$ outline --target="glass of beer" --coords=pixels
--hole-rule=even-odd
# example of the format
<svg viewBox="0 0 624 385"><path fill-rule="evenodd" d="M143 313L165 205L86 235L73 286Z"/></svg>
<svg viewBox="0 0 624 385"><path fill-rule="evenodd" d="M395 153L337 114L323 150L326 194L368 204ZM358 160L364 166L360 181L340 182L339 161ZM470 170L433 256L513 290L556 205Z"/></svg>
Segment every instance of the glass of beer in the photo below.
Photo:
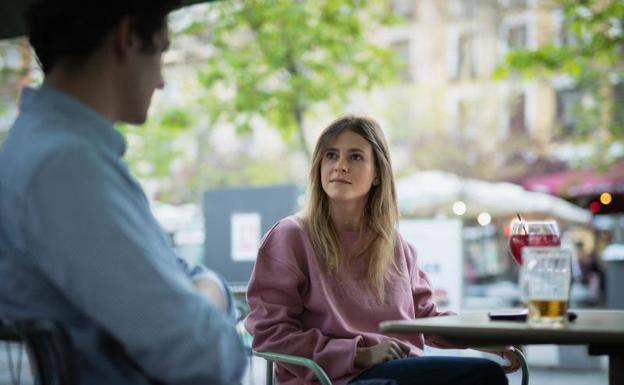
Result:
<svg viewBox="0 0 624 385"><path fill-rule="evenodd" d="M522 251L523 263L521 271L521 278L526 302L528 306L528 321L530 326L561 327L566 324L571 280L571 251L566 249L550 247L524 247Z"/></svg>

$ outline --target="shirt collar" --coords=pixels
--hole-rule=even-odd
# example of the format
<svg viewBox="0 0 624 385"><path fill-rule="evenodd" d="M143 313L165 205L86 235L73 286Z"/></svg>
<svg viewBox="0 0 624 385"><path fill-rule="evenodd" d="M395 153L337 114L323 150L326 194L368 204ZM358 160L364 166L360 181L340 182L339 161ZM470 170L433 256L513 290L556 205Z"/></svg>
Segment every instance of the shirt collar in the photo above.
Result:
<svg viewBox="0 0 624 385"><path fill-rule="evenodd" d="M126 147L126 143L124 137L114 128L113 124L105 119L94 110L70 95L57 90L49 86L42 85L40 88L36 89L29 87L23 87L20 99L20 111L26 111L31 109L42 110L46 109L55 114L59 114L69 119L70 123L60 128L70 130L76 134L84 137L97 145L103 146L113 151L120 157L125 153Z"/></svg>

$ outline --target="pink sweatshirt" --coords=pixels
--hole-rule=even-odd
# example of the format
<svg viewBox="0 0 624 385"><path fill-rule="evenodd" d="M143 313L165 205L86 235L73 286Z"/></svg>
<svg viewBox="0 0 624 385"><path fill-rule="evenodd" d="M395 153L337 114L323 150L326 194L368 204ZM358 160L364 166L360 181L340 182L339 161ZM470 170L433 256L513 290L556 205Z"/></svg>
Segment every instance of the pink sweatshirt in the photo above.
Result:
<svg viewBox="0 0 624 385"><path fill-rule="evenodd" d="M321 366L336 385L346 384L361 372L354 367L356 348L372 346L390 338L377 330L380 321L418 318L450 314L440 312L432 299L432 290L426 274L416 266L416 250L399 235L395 251L396 261L399 271L386 285L386 300L382 304L369 288L345 272L326 274L322 272L301 219L291 216L281 220L264 236L248 288L247 296L250 312L244 326L253 336L253 348L258 351L268 351L292 354L309 358ZM276 376L280 385L316 384L314 375L307 368L281 364L277 366ZM421 355L425 340L421 333L408 336L396 336L412 345L411 355ZM353 253L358 233L341 233L341 243L344 253ZM442 346L428 339L427 344Z"/></svg>

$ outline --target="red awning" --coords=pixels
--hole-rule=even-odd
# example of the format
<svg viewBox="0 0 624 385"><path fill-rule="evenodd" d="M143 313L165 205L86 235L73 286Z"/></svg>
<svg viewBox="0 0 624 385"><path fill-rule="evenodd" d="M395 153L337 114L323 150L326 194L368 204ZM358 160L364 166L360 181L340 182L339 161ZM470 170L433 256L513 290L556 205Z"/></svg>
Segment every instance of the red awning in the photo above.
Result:
<svg viewBox="0 0 624 385"><path fill-rule="evenodd" d="M589 195L596 195L604 192L617 193L624 193L624 161L620 161L612 165L607 171L601 172L593 169L587 170L570 170L527 179L523 184L523 187L528 190L542 192L565 197L577 197Z"/></svg>

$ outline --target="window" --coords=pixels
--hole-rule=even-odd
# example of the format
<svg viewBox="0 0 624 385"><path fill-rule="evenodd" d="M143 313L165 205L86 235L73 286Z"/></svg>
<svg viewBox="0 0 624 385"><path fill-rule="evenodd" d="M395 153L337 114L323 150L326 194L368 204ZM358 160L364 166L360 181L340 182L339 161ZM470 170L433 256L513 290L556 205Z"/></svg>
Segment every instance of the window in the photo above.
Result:
<svg viewBox="0 0 624 385"><path fill-rule="evenodd" d="M479 8L480 0L455 0L449 3L449 14L453 17L461 19L473 18L479 15Z"/></svg>
<svg viewBox="0 0 624 385"><path fill-rule="evenodd" d="M459 36L457 44L457 62L453 76L453 79L457 80L462 79L475 79L477 76L475 44L475 33L464 33Z"/></svg>
<svg viewBox="0 0 624 385"><path fill-rule="evenodd" d="M528 1L526 0L507 0L508 2L508 6L511 7L524 7L528 6Z"/></svg>
<svg viewBox="0 0 624 385"><path fill-rule="evenodd" d="M457 110L457 137L461 140L468 138L475 137L477 132L477 112L478 104L473 100L465 100L467 99L458 101Z"/></svg>
<svg viewBox="0 0 624 385"><path fill-rule="evenodd" d="M411 53L410 42L407 40L395 41L397 42L392 43L392 48L400 58L402 64L399 75L400 80L406 82L410 82L414 80L412 69Z"/></svg>
<svg viewBox="0 0 624 385"><path fill-rule="evenodd" d="M524 94L517 94L510 99L509 112L509 120L508 124L510 137L525 135L527 131L525 109L526 99Z"/></svg>
<svg viewBox="0 0 624 385"><path fill-rule="evenodd" d="M477 16L479 12L479 0L462 0L464 1L460 1L461 6L460 9L460 16L464 17L465 18L472 18Z"/></svg>
<svg viewBox="0 0 624 385"><path fill-rule="evenodd" d="M560 26L559 33L559 41L561 46L571 46L575 45L577 40L574 34L568 21L563 21Z"/></svg>
<svg viewBox="0 0 624 385"><path fill-rule="evenodd" d="M617 127L624 128L624 82L621 81L614 86L613 91L613 99L614 105L612 110L613 112L613 124Z"/></svg>
<svg viewBox="0 0 624 385"><path fill-rule="evenodd" d="M401 17L412 20L416 19L416 6L417 8L416 0L391 0L391 9L394 14Z"/></svg>
<svg viewBox="0 0 624 385"><path fill-rule="evenodd" d="M579 105L581 99L581 95L579 91L574 89L562 90L556 92L556 122L560 129L560 135L565 136L572 134L576 125L575 112Z"/></svg>
<svg viewBox="0 0 624 385"><path fill-rule="evenodd" d="M507 47L510 49L522 49L527 47L527 26L523 25L511 27L508 31L507 36Z"/></svg>
<svg viewBox="0 0 624 385"><path fill-rule="evenodd" d="M506 7L513 8L523 8L528 6L528 0L499 0L499 4Z"/></svg>

